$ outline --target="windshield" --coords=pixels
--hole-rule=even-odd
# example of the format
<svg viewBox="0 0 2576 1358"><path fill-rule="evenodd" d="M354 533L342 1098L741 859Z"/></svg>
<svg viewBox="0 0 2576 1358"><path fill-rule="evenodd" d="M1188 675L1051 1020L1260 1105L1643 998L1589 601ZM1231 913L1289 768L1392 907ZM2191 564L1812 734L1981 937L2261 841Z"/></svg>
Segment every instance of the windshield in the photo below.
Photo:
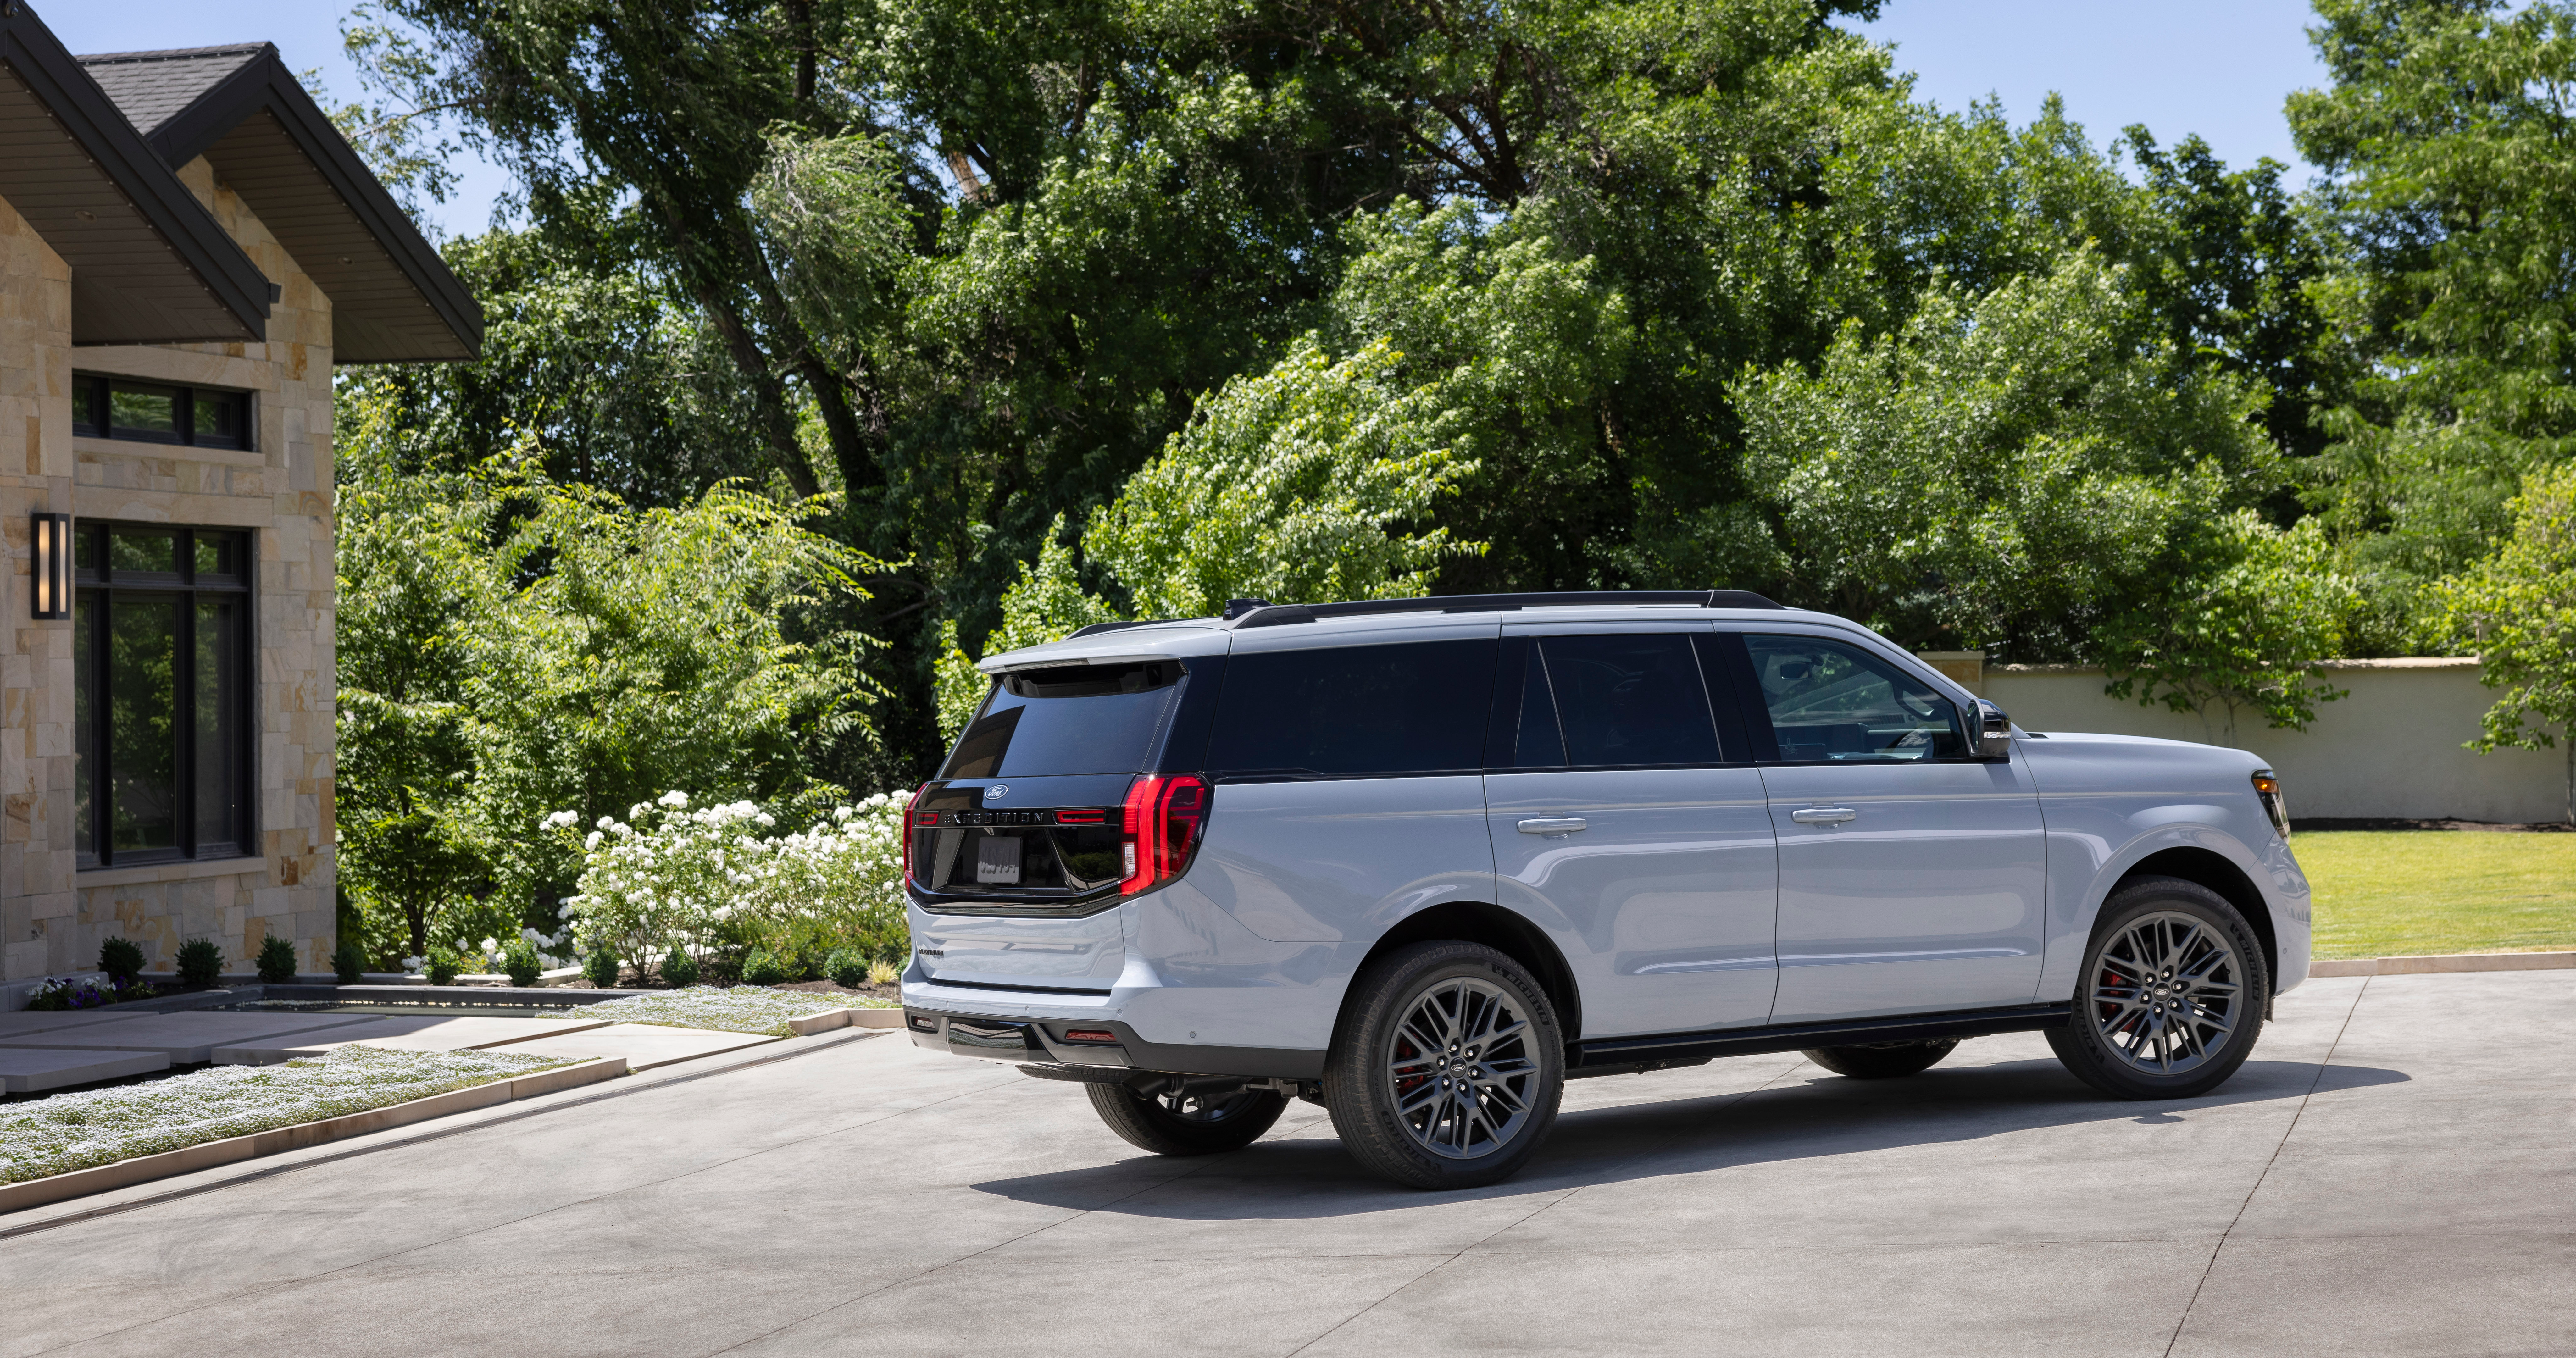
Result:
<svg viewBox="0 0 2576 1358"><path fill-rule="evenodd" d="M1144 770L1169 711L1182 670L1177 661L1078 666L1017 672L998 678L974 720L969 724L939 777L943 779L1134 773Z"/></svg>

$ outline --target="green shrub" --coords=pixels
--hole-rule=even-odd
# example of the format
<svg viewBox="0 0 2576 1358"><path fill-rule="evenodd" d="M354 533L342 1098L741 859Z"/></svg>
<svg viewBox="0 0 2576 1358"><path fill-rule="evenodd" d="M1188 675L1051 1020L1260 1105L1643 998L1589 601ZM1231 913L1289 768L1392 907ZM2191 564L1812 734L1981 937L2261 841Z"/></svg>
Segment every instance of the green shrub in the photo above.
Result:
<svg viewBox="0 0 2576 1358"><path fill-rule="evenodd" d="M660 975L665 984L677 988L686 988L697 983L700 972L699 962L683 948L674 945L661 964Z"/></svg>
<svg viewBox="0 0 2576 1358"><path fill-rule="evenodd" d="M755 986L774 986L787 982L790 978L788 968L766 950L753 950L744 961L740 978L744 984Z"/></svg>
<svg viewBox="0 0 2576 1358"><path fill-rule="evenodd" d="M262 982L272 984L284 984L293 982L297 974L296 950L290 941L276 934L269 934L263 941L257 955L256 971Z"/></svg>
<svg viewBox="0 0 2576 1358"><path fill-rule="evenodd" d="M431 945L426 958L426 972L429 983L436 986L453 985L462 967L462 959L454 949L444 944Z"/></svg>
<svg viewBox="0 0 2576 1358"><path fill-rule="evenodd" d="M875 985L895 985L901 980L902 968L896 961L880 958L868 964L866 979Z"/></svg>
<svg viewBox="0 0 2576 1358"><path fill-rule="evenodd" d="M833 950L827 961L826 968L829 978L837 985L851 989L859 988L868 978L868 962L857 950L846 948Z"/></svg>
<svg viewBox="0 0 2576 1358"><path fill-rule="evenodd" d="M195 938L184 941L176 954L175 965L179 981L183 986L202 987L214 985L220 977L225 959L221 950L211 939Z"/></svg>
<svg viewBox="0 0 2576 1358"><path fill-rule="evenodd" d="M620 974L620 965L618 957L614 950L603 945L593 949L583 961L584 976L595 986L604 989L617 987Z"/></svg>
<svg viewBox="0 0 2576 1358"><path fill-rule="evenodd" d="M110 977L112 984L119 988L130 986L141 973L144 962L142 950L138 944L121 937L110 937L102 941L99 954L99 969Z"/></svg>
<svg viewBox="0 0 2576 1358"><path fill-rule="evenodd" d="M365 969L365 957L362 949L355 939L343 938L332 955L332 963L337 981L341 984L357 984L362 980Z"/></svg>
<svg viewBox="0 0 2576 1358"><path fill-rule="evenodd" d="M526 938L520 938L503 950L502 965L515 987L535 987L540 977L542 968L534 946Z"/></svg>

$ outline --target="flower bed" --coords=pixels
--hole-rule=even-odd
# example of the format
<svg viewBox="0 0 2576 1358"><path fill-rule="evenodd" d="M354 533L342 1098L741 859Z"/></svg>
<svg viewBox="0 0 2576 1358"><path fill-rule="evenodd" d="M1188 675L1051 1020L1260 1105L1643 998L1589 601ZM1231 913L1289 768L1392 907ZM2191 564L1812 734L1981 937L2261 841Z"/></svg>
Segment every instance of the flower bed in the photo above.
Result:
<svg viewBox="0 0 2576 1358"><path fill-rule="evenodd" d="M0 1184L56 1175L218 1140L375 1109L573 1063L569 1060L491 1051L416 1052L349 1046L322 1055L264 1067L215 1067L133 1085L49 1097L0 1109Z"/></svg>
<svg viewBox="0 0 2576 1358"><path fill-rule="evenodd" d="M881 1008L894 1006L868 997L752 987L722 988L700 986L600 1002L578 1010L581 1018L779 1036L790 1035L789 1020L842 1008Z"/></svg>

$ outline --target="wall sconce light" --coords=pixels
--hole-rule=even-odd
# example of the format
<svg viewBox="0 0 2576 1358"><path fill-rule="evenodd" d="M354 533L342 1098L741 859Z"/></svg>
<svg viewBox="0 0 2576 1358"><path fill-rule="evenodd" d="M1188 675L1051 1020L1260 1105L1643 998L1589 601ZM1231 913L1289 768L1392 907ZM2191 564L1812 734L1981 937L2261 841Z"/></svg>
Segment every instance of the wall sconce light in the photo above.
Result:
<svg viewBox="0 0 2576 1358"><path fill-rule="evenodd" d="M31 515L31 575L32 617L37 620L64 620L72 617L73 593L73 568L70 514L36 512Z"/></svg>

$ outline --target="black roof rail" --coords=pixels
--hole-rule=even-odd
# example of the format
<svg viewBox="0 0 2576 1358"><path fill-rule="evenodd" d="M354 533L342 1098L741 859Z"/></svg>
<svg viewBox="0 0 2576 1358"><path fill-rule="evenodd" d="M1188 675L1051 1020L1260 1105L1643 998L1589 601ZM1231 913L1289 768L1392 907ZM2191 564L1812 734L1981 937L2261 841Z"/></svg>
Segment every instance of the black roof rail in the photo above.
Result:
<svg viewBox="0 0 2576 1358"><path fill-rule="evenodd" d="M1753 592L1737 590L1702 590L1694 591L1572 591L1449 596L1294 605L1274 605L1251 610L1235 623L1237 628L1284 625L1345 616L1416 612L1456 613L1517 610L1536 607L1651 605L1718 608L1783 609L1782 605Z"/></svg>
<svg viewBox="0 0 2576 1358"><path fill-rule="evenodd" d="M1148 619L1132 621L1115 621L1089 625L1070 633L1066 639L1070 639L1175 621L1174 619Z"/></svg>

